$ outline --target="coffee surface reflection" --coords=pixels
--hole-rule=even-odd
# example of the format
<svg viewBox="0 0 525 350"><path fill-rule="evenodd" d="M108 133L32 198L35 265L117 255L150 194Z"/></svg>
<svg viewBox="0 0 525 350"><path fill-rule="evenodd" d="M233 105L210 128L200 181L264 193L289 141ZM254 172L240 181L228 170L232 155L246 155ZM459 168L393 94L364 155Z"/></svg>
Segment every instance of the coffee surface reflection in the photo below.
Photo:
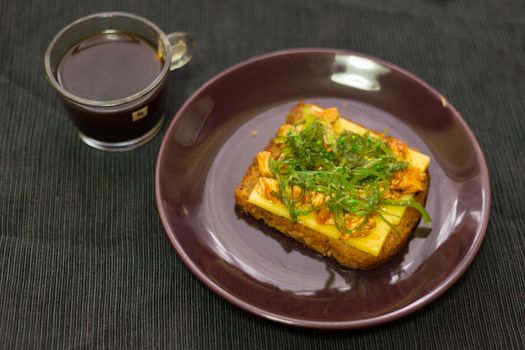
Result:
<svg viewBox="0 0 525 350"><path fill-rule="evenodd" d="M105 101L116 100L130 96L141 91L154 81L161 71L163 62L153 45L136 35L125 33L112 33L95 35L79 42L68 51L60 61L57 71L57 79L64 89L77 96L88 100Z"/></svg>

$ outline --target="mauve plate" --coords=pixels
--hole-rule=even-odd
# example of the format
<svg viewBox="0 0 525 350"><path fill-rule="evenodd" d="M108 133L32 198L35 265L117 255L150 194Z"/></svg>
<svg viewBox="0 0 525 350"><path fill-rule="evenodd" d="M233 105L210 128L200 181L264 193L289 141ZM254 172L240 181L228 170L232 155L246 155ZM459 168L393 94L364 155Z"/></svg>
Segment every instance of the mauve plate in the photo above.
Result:
<svg viewBox="0 0 525 350"><path fill-rule="evenodd" d="M295 49L267 54L241 63L220 73L195 92L182 107L169 126L160 149L156 171L156 198L158 210L168 238L185 264L209 288L230 302L250 312L275 321L303 327L330 329L357 328L380 324L408 314L424 306L447 290L466 270L480 247L488 222L490 199L489 179L484 157L474 136L459 114L444 97L418 78L399 67L375 58L352 52L328 49ZM272 138L290 108L299 100L317 103L325 107L337 106L343 115L370 128L388 131L431 156L431 183L426 207L433 219L430 225L420 223L406 248L386 266L370 271L349 270L304 248L299 244L239 211L235 205L233 193L254 157Z"/></svg>

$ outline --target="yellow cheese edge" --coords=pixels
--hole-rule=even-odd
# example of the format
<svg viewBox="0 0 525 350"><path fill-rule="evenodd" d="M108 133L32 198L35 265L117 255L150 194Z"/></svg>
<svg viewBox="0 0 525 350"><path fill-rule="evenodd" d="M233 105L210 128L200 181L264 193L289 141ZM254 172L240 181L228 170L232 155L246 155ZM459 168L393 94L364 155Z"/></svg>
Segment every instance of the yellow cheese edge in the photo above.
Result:
<svg viewBox="0 0 525 350"><path fill-rule="evenodd" d="M430 162L430 158L426 155L419 152L413 149L409 148L408 150L407 159L411 164L411 165L415 167L422 172L426 171ZM339 120L341 124L344 129L361 135L368 131L371 137L377 138L379 136L375 133L370 131L363 127L351 122L348 120L341 118Z"/></svg>
<svg viewBox="0 0 525 350"><path fill-rule="evenodd" d="M382 218L376 217L376 225L371 231L369 235L363 237L345 238L344 242L355 248L377 257L390 231L390 227ZM254 187L249 197L248 201L253 204L274 214L291 220L288 210L284 205L273 202L259 195ZM328 237L335 239L339 239L341 235L340 231L333 225L325 225L317 222L315 212L304 216L299 216L297 220L299 223L312 229ZM382 215L392 224L397 226L406 209L404 206L381 206ZM430 159L428 156L409 148L407 159L410 163L421 171L425 171L429 165ZM340 117L341 124L344 129L360 134L363 134L369 130ZM407 194L400 197L400 200L408 200L412 198L413 194ZM370 136L377 137L376 135L371 133Z"/></svg>

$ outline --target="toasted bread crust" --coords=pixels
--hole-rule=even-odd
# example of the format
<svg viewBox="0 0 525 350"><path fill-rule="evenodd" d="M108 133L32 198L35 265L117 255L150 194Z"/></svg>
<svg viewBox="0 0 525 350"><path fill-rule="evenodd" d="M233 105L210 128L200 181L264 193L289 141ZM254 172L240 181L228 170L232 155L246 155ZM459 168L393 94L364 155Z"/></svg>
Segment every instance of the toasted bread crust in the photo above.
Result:
<svg viewBox="0 0 525 350"><path fill-rule="evenodd" d="M366 270L381 266L390 260L406 245L411 234L421 217L420 213L412 207L407 207L398 225L390 231L377 257L357 249L347 244L343 240L330 238L308 227L272 213L249 202L248 199L252 191L257 184L260 174L257 162L255 159L242 180L240 185L235 191L235 198L238 205L244 212L258 219L262 219L267 225L274 228L324 256L331 257L347 268ZM428 191L429 175L427 170L426 176L427 180L424 190L415 194L414 200L424 205ZM271 152L274 156L280 153L279 146L272 140L265 150ZM289 119L294 118L292 113Z"/></svg>

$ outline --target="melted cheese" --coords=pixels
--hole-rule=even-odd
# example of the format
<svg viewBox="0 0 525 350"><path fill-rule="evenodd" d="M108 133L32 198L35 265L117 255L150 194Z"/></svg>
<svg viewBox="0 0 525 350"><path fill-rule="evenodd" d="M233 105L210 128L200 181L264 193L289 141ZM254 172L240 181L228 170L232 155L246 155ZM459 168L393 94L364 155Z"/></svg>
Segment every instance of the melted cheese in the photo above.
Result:
<svg viewBox="0 0 525 350"><path fill-rule="evenodd" d="M390 226L380 217L376 217L376 225L371 231L369 235L363 237L345 238L344 242L357 249L375 256L379 254L388 234L390 230ZM316 213L310 213L310 214L298 217L298 222L324 235L334 239L340 238L341 234L339 230L333 225L327 225L318 223L316 219ZM259 195L254 188L249 197L249 202L262 208L276 215L290 219L289 211L284 205L273 202ZM426 171L430 161L430 157L412 149L408 149L407 160L413 166L422 172ZM398 224L407 207L397 206L381 206L383 216L393 225ZM360 134L364 134L368 130L341 117L340 121L343 128L350 131ZM412 198L413 194L405 194L400 197L400 200L408 200ZM371 133L370 136L377 137L376 135Z"/></svg>

